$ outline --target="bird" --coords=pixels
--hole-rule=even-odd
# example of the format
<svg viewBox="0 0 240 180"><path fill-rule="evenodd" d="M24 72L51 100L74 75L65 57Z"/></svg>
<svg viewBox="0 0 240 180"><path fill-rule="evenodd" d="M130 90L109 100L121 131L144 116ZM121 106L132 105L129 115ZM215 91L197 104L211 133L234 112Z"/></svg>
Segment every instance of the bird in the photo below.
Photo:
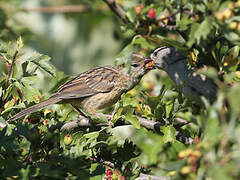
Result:
<svg viewBox="0 0 240 180"><path fill-rule="evenodd" d="M12 121L20 118L28 114L35 112L44 108L52 104L71 104L75 108L81 113L83 112L90 115L92 117L97 119L103 115L98 110L108 107L116 103L122 94L130 90L136 85L137 85L143 76L152 68L153 64L151 60L140 54L136 53L132 53L131 58L131 64L130 69L126 69L126 63L118 66L110 65L102 67L97 67L89 70L78 75L65 83L59 87L57 91L48 99L27 108L12 116L8 121Z"/></svg>
<svg viewBox="0 0 240 180"><path fill-rule="evenodd" d="M209 78L202 74L197 73L192 69L187 67L187 56L183 55L183 53L172 47L167 47L163 46L165 47L160 47L154 50L150 55L150 59L154 60L153 61L154 67L155 68L162 70L166 72L170 78L185 96L186 97L191 100L196 102L197 104L202 105L203 103L202 99L199 97L202 96L204 97L212 103L216 98L218 88L216 84Z"/></svg>

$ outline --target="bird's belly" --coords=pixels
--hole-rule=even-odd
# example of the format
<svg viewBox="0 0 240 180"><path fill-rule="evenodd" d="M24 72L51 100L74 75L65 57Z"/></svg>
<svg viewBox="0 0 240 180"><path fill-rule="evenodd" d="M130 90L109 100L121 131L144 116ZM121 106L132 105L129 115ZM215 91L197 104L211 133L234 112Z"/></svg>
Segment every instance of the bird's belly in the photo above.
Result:
<svg viewBox="0 0 240 180"><path fill-rule="evenodd" d="M110 106L116 103L120 97L122 93L118 90L112 90L111 92L105 93L99 93L90 97L86 98L81 101L81 107L86 110L90 107L96 109L102 109Z"/></svg>

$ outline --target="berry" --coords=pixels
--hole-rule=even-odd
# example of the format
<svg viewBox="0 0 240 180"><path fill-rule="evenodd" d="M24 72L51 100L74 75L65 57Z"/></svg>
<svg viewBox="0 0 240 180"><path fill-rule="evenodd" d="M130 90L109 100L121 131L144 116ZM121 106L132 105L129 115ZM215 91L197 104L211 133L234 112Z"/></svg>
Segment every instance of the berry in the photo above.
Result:
<svg viewBox="0 0 240 180"><path fill-rule="evenodd" d="M191 171L191 167L189 166L184 166L181 170L181 174L184 174L185 175L190 173Z"/></svg>
<svg viewBox="0 0 240 180"><path fill-rule="evenodd" d="M155 17L155 9L149 9L148 12L148 16L151 20L152 19Z"/></svg>
<svg viewBox="0 0 240 180"><path fill-rule="evenodd" d="M106 174L108 177L112 175L113 173L111 169L108 169Z"/></svg>
<svg viewBox="0 0 240 180"><path fill-rule="evenodd" d="M143 6L142 4L138 4L136 7L135 12L136 10L136 14L140 14L142 12Z"/></svg>
<svg viewBox="0 0 240 180"><path fill-rule="evenodd" d="M64 144L66 145L70 145L72 142L72 136L69 134L67 134L64 138Z"/></svg>

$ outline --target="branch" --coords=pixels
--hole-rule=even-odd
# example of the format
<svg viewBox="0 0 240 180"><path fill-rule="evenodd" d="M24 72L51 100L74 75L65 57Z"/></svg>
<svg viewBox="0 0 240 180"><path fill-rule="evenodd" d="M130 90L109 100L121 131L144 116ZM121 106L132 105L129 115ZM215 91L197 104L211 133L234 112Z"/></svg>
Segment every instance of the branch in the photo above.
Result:
<svg viewBox="0 0 240 180"><path fill-rule="evenodd" d="M126 15L124 10L114 1L116 0L103 0L116 15L120 17L125 24L128 24L129 22L129 20Z"/></svg>
<svg viewBox="0 0 240 180"><path fill-rule="evenodd" d="M170 180L170 178L169 177L161 176L154 176L141 173L139 177L135 179L138 180Z"/></svg>
<svg viewBox="0 0 240 180"><path fill-rule="evenodd" d="M66 123L61 127L61 131L67 130L68 131L78 127L85 127L104 126L109 126L109 124L93 124L88 118L81 116L79 116L77 120L74 120ZM176 134L176 138L180 141L186 144L193 144L193 138L187 136L181 131L180 127L189 123L180 118L175 118L174 121L179 123L174 127L178 130ZM147 129L153 130L161 134L162 134L161 130L160 129L162 125L161 123L153 121L140 117L136 116L138 119L141 126L146 128Z"/></svg>
<svg viewBox="0 0 240 180"><path fill-rule="evenodd" d="M30 11L45 13L81 13L86 12L90 9L89 8L83 5L67 5L63 6L54 6L38 7L27 7L23 9L30 12L32 12Z"/></svg>

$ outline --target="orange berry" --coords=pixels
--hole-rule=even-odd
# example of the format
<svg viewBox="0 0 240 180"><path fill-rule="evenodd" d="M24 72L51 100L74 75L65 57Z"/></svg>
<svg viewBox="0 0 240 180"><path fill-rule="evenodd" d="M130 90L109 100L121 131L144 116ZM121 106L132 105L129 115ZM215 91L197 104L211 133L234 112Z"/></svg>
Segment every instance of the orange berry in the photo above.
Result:
<svg viewBox="0 0 240 180"><path fill-rule="evenodd" d="M176 171L171 171L169 172L168 172L167 176L170 177L174 176L176 173Z"/></svg>
<svg viewBox="0 0 240 180"><path fill-rule="evenodd" d="M195 151L193 151L192 156L194 156L198 158L202 157L201 156L201 152L197 150Z"/></svg>
<svg viewBox="0 0 240 180"><path fill-rule="evenodd" d="M185 175L190 173L191 171L191 167L189 166L184 166L181 170L181 174L184 174Z"/></svg>
<svg viewBox="0 0 240 180"><path fill-rule="evenodd" d="M237 30L239 25L237 22L232 22L227 26L231 29L233 29Z"/></svg>
<svg viewBox="0 0 240 180"><path fill-rule="evenodd" d="M136 14L140 14L142 12L143 6L142 4L138 4L136 7L135 12L136 10Z"/></svg>
<svg viewBox="0 0 240 180"><path fill-rule="evenodd" d="M178 153L178 158L180 159L184 159L187 155L185 150L181 151Z"/></svg>

